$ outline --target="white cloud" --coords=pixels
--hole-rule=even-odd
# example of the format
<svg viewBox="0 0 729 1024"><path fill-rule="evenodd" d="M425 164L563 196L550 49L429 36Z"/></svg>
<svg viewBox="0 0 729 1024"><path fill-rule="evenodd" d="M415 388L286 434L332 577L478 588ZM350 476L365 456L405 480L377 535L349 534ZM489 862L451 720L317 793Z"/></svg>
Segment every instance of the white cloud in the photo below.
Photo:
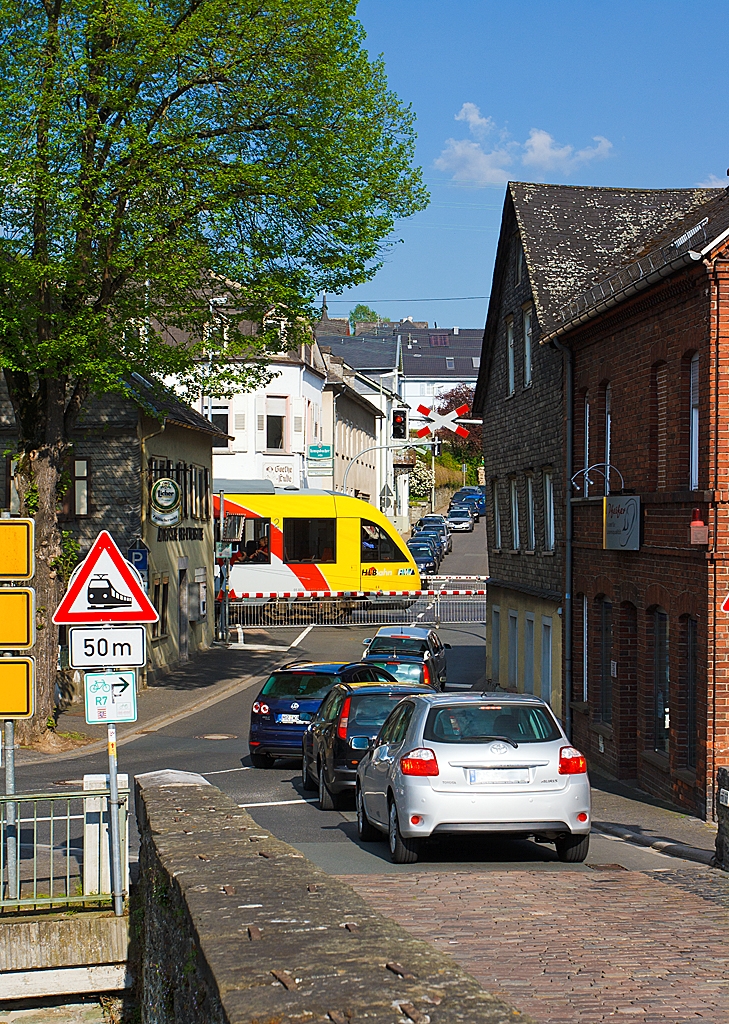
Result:
<svg viewBox="0 0 729 1024"><path fill-rule="evenodd" d="M479 138L485 138L496 126L494 121L490 116L485 118L481 116L480 108L476 105L470 102L465 102L454 120L467 122L469 129L473 135Z"/></svg>
<svg viewBox="0 0 729 1024"><path fill-rule="evenodd" d="M467 139L457 140L451 138L446 141L446 147L435 161L435 167L446 172L450 172L454 181L469 181L480 185L503 184L508 180L508 173L506 169L512 162L512 157L506 149L496 149L486 153L480 144Z"/></svg>
<svg viewBox="0 0 729 1024"><path fill-rule="evenodd" d="M612 143L603 136L593 136L594 145L577 150L570 144L560 145L551 134L544 129L532 128L525 142L521 143L511 139L506 131L499 131L499 142L490 149L482 145L487 136L498 129L491 116L484 117L476 104L467 101L455 116L456 120L466 122L471 135L480 141L448 139L442 152L435 162L435 167L450 173L455 181L470 181L480 185L503 184L509 177L507 168L519 159L522 165L544 172L557 172L568 174L581 165L607 158L612 152Z"/></svg>
<svg viewBox="0 0 729 1024"><path fill-rule="evenodd" d="M696 187L713 188L713 187L722 188L729 186L729 176L725 177L718 177L712 173L708 177L706 180L697 183Z"/></svg>

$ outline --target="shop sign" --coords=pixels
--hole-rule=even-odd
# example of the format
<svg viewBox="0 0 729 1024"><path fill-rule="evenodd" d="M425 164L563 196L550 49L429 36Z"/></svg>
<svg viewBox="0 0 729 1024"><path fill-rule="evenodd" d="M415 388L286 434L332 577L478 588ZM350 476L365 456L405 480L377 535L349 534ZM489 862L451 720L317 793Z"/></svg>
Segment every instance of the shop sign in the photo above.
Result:
<svg viewBox="0 0 729 1024"><path fill-rule="evenodd" d="M281 486L292 485L294 482L294 472L292 463L279 462L264 463L262 467L264 477L270 480L276 486Z"/></svg>
<svg viewBox="0 0 729 1024"><path fill-rule="evenodd" d="M333 458L332 445L320 444L312 444L308 446L308 460L330 460Z"/></svg>
<svg viewBox="0 0 729 1024"><path fill-rule="evenodd" d="M186 541L204 541L204 529L196 527L181 527L177 528L158 529L157 542Z"/></svg>
<svg viewBox="0 0 729 1024"><path fill-rule="evenodd" d="M150 502L151 506L151 520L156 525L164 527L177 526L181 521L181 503L182 495L180 486L175 480L168 478L163 478L155 481L152 486Z"/></svg>
<svg viewBox="0 0 729 1024"><path fill-rule="evenodd" d="M636 551L640 549L640 497L631 495L617 495L603 497L603 549L616 550Z"/></svg>

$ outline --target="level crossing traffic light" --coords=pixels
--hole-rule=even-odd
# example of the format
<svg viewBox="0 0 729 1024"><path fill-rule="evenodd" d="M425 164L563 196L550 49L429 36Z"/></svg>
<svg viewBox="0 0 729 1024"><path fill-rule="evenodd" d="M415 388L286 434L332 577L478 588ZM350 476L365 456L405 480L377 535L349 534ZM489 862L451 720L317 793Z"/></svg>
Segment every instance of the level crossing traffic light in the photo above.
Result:
<svg viewBox="0 0 729 1024"><path fill-rule="evenodd" d="M404 440L408 438L408 416L407 409L400 408L392 409L391 416L391 435L392 439L400 440Z"/></svg>

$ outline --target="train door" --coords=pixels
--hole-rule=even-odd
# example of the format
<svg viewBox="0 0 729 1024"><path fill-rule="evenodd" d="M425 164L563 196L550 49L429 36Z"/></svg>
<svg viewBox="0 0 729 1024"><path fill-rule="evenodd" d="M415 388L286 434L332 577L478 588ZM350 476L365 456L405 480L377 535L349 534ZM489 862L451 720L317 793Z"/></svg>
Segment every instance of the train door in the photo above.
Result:
<svg viewBox="0 0 729 1024"><path fill-rule="evenodd" d="M179 661L187 661L189 654L189 623L187 569L178 569L178 597L179 605L178 628L178 639Z"/></svg>

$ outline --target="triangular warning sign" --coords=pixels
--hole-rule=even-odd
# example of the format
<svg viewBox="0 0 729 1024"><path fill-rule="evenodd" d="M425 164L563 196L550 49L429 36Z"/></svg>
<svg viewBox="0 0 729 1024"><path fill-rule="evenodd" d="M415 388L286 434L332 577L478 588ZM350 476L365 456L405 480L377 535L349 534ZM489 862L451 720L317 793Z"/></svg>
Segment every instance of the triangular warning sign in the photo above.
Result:
<svg viewBox="0 0 729 1024"><path fill-rule="evenodd" d="M158 614L145 592L139 574L125 559L108 531L102 531L96 539L84 561L78 566L71 577L67 590L53 617L53 623L61 625L100 623L137 623L154 622L158 620Z"/></svg>
<svg viewBox="0 0 729 1024"><path fill-rule="evenodd" d="M729 596L728 594L721 606L721 610L724 612L729 612Z"/></svg>

